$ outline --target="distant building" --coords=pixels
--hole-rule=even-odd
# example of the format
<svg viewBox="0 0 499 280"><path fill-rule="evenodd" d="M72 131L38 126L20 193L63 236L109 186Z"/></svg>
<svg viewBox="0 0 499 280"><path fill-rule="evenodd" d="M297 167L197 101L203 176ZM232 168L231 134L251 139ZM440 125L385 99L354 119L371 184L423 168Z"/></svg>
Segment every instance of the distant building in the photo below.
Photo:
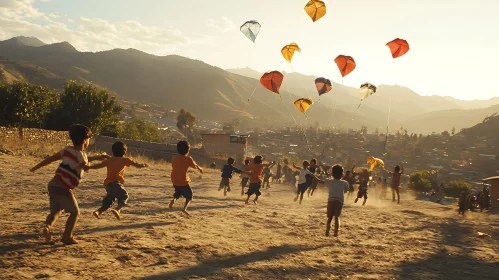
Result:
<svg viewBox="0 0 499 280"><path fill-rule="evenodd" d="M248 143L248 135L222 134L202 134L202 143L205 155L205 156L215 158L224 158L231 157L235 158L237 162L241 162L245 159L247 155Z"/></svg>

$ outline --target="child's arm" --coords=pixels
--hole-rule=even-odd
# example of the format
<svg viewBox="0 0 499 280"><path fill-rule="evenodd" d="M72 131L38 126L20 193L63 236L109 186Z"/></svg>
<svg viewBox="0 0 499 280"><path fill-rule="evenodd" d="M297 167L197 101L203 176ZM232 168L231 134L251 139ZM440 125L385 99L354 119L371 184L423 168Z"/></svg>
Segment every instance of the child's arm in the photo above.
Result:
<svg viewBox="0 0 499 280"><path fill-rule="evenodd" d="M101 155L88 157L88 161L90 162L95 161L102 161L106 159L110 158L110 156L106 154L103 154Z"/></svg>
<svg viewBox="0 0 499 280"><path fill-rule="evenodd" d="M108 162L107 160L103 160L103 161L97 164L91 165L84 165L84 167L83 167L85 171L87 171L93 169L99 169L103 168L107 166Z"/></svg>
<svg viewBox="0 0 499 280"><path fill-rule="evenodd" d="M296 166L294 162L292 163L294 164L292 164L295 169L300 170L301 170L301 168Z"/></svg>
<svg viewBox="0 0 499 280"><path fill-rule="evenodd" d="M197 164L193 159L193 166L190 167L194 167L192 168L196 169L201 173L203 173L203 169L198 165Z"/></svg>
<svg viewBox="0 0 499 280"><path fill-rule="evenodd" d="M32 172L34 172L39 169L54 162L62 159L62 156L60 152L57 153L45 159L29 170Z"/></svg>

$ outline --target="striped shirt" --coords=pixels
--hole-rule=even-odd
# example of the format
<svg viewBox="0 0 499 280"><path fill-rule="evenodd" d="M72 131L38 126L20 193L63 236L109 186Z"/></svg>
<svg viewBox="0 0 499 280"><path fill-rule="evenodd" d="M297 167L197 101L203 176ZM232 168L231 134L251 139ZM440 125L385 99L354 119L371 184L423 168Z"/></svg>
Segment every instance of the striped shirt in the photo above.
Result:
<svg viewBox="0 0 499 280"><path fill-rule="evenodd" d="M56 177L60 183L68 189L72 189L76 188L79 184L84 173L82 166L88 163L88 159L86 153L83 151L76 150L74 147L68 146L63 149L59 152L62 158L62 161L56 171Z"/></svg>

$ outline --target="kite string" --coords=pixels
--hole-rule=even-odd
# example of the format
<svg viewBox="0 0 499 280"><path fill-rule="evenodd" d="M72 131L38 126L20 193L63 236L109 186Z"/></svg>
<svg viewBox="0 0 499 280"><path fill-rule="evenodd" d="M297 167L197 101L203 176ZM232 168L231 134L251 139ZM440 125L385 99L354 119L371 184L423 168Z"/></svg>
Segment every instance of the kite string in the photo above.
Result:
<svg viewBox="0 0 499 280"><path fill-rule="evenodd" d="M296 120L287 106L285 106L289 114L292 118L297 126L299 126L302 132L302 133L305 138L307 143L308 143L308 139L305 133L303 126L296 121ZM290 94L289 88L286 81L285 85L288 93L288 94L290 101L293 104L292 98Z"/></svg>

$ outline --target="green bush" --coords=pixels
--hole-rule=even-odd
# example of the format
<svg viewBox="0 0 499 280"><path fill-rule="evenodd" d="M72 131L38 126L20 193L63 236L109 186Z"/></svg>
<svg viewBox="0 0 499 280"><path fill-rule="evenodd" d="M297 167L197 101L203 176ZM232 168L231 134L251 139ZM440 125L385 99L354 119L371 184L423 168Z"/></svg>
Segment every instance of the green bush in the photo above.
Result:
<svg viewBox="0 0 499 280"><path fill-rule="evenodd" d="M462 180L454 180L456 181L452 181L449 183L444 185L444 189L443 190L446 196L452 197L459 198L462 192L469 193L471 193L471 188L472 188L471 184L468 183Z"/></svg>
<svg viewBox="0 0 499 280"><path fill-rule="evenodd" d="M418 170L418 171L413 172L410 176L408 187L408 188L417 192L431 192L432 190L432 184L428 177L428 173L425 171Z"/></svg>
<svg viewBox="0 0 499 280"><path fill-rule="evenodd" d="M141 140L143 141L160 143L163 142L160 132L157 127L153 122L140 118L134 118L127 121L118 129L118 137L123 138L135 140Z"/></svg>

